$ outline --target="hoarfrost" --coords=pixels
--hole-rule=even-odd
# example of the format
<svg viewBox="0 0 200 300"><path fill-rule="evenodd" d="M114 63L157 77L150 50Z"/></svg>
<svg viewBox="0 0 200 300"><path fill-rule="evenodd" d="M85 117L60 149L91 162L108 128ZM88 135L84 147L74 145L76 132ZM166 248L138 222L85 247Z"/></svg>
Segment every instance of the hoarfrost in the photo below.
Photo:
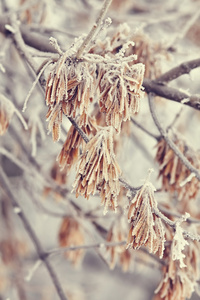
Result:
<svg viewBox="0 0 200 300"><path fill-rule="evenodd" d="M184 238L183 235L183 229L180 225L180 222L178 222L176 226L176 231L173 239L172 248L172 259L175 260L179 260L180 264L180 268L186 267L185 263L184 262L185 254L181 251L184 251L185 246L189 244Z"/></svg>

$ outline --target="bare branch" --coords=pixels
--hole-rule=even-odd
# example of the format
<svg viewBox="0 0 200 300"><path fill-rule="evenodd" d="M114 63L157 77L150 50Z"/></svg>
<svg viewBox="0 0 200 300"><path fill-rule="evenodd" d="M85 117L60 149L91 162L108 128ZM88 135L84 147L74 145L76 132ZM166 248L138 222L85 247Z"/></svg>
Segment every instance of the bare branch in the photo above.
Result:
<svg viewBox="0 0 200 300"><path fill-rule="evenodd" d="M153 81L148 79L144 79L143 84L144 87L146 92L149 93L153 93L161 97L177 102L187 105L198 110L200 110L200 95L188 95L188 93L183 92L171 87L166 86L168 85L156 83L156 81Z"/></svg>
<svg viewBox="0 0 200 300"><path fill-rule="evenodd" d="M8 179L2 168L0 166L0 178L1 186L3 190L9 198L11 202L13 207L17 213L23 224L25 229L34 245L38 255L39 259L43 261L49 273L56 290L61 300L67 300L67 298L62 288L55 272L48 259L48 257L46 257L46 253L43 248L30 223L19 204L14 193L13 192Z"/></svg>
<svg viewBox="0 0 200 300"><path fill-rule="evenodd" d="M82 249L100 248L110 247L114 247L124 245L126 245L126 241L119 241L117 242L104 242L91 244L83 245L68 247L58 248L52 249L47 251L47 255L50 256L51 256L67 252L68 251L74 251Z"/></svg>
<svg viewBox="0 0 200 300"><path fill-rule="evenodd" d="M160 136L155 135L149 131L140 124L133 118L131 118L131 122L147 134L158 141L159 141L160 137Z"/></svg>
<svg viewBox="0 0 200 300"><path fill-rule="evenodd" d="M169 129L173 127L178 120L181 115L181 114L183 111L183 107L181 107L181 108L177 114L175 116L172 122L170 123L172 124L169 124L166 130L168 132Z"/></svg>
<svg viewBox="0 0 200 300"><path fill-rule="evenodd" d="M53 53L57 53L56 49L51 45L49 43L49 39L45 37L40 34L34 33L29 29L29 27L23 24L24 25L20 25L20 29L22 36L23 39L26 45L30 46L41 51ZM5 35L10 36L11 33L5 28L6 23L7 24L10 24L9 16L7 15L1 15L0 18L0 32L4 34Z"/></svg>
<svg viewBox="0 0 200 300"><path fill-rule="evenodd" d="M168 71L160 76L160 77L156 79L156 82L161 83L167 83L174 80L175 79L179 77L184 74L188 74L194 69L200 67L200 58L192 60L185 62L184 62Z"/></svg>

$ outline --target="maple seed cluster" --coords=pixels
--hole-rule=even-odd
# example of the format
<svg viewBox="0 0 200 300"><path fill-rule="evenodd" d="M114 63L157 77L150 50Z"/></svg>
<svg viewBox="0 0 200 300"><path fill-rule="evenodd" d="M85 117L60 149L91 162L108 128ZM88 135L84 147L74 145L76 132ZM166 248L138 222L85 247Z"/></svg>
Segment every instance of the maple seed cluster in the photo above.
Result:
<svg viewBox="0 0 200 300"><path fill-rule="evenodd" d="M84 151L80 159L79 165L74 186L76 189L76 196L78 197L79 194L83 195L88 199L90 194L95 194L96 190L100 191L102 205L104 205L104 213L106 213L109 207L114 210L116 210L117 204L117 197L120 191L119 178L121 172L117 162L115 156L113 149L113 132L112 127L105 127L100 130L97 133L84 147Z"/></svg>
<svg viewBox="0 0 200 300"><path fill-rule="evenodd" d="M197 286L197 281L199 278L199 272L198 268L199 264L199 244L195 241L191 241L189 246L185 250L185 267L181 269L179 262L173 260L171 251L171 247L166 248L164 255L165 260L166 264L162 269L163 277L159 285L155 291L156 296L152 300L157 300L161 299L166 300L186 299L190 299Z"/></svg>
<svg viewBox="0 0 200 300"><path fill-rule="evenodd" d="M60 126L62 122L62 118L63 114L69 117L75 118L79 115L84 115L85 125L87 124L89 113L89 106L91 102L94 102L94 98L98 98L101 112L106 113L106 124L113 126L119 133L123 121L130 120L131 116L139 111L139 100L143 95L142 88L142 84L144 73L144 65L140 63L130 66L125 58L121 57L114 59L111 57L103 61L101 56L94 55L94 59L91 54L86 55L85 59L79 60L68 56L68 52L61 56L54 66L48 77L46 85L46 103L49 108L46 118L49 122L48 127L50 133L52 131L53 140L56 141L60 138ZM131 61L137 58L133 55L131 55L129 60ZM95 58L97 61L95 64Z"/></svg>
<svg viewBox="0 0 200 300"><path fill-rule="evenodd" d="M89 103L92 99L93 92L94 88L94 74L96 70L94 64L88 64L84 62L75 63L76 61L67 57L66 52L57 62L54 66L48 77L46 85L46 103L49 108L47 115L47 120L49 121L48 128L50 132L52 131L53 140L55 141L59 140L60 134L60 126L62 122L62 118L63 114L69 117L75 118L78 114L87 114Z"/></svg>
<svg viewBox="0 0 200 300"><path fill-rule="evenodd" d="M137 193L134 198L129 208L128 214L128 218L131 225L128 238L127 246L135 249L139 249L143 245L147 247L150 253L154 253L154 254L158 253L159 257L162 258L163 256L165 237L165 232L162 223L161 219L155 215L156 214L152 211L157 209L157 202L154 196L154 188L150 182L146 182L143 186Z"/></svg>

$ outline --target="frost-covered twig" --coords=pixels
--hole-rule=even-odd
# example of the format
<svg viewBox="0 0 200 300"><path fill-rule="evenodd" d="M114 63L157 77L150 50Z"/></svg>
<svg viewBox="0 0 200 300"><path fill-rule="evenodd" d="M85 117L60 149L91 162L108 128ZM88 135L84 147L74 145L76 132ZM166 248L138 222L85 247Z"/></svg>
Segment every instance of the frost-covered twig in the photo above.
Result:
<svg viewBox="0 0 200 300"><path fill-rule="evenodd" d="M137 187L136 188L131 186L124 178L120 177L119 180L126 189L130 190L131 194L134 195L138 192L137 191L141 188L141 186Z"/></svg>
<svg viewBox="0 0 200 300"><path fill-rule="evenodd" d="M87 36L78 50L76 55L77 59L79 59L90 42L97 32L102 22L103 18L104 18L109 7L112 1L113 0L104 0L103 6L100 12L99 17L98 17L96 22L93 26L91 30Z"/></svg>
<svg viewBox="0 0 200 300"><path fill-rule="evenodd" d="M158 141L159 141L160 138L161 137L152 133L148 130L145 128L140 124L133 118L131 118L131 122L139 128L150 136Z"/></svg>
<svg viewBox="0 0 200 300"><path fill-rule="evenodd" d="M33 91L39 80L41 76L44 71L48 66L49 65L52 63L52 60L48 60L46 64L42 67L35 80L33 83L31 88L24 102L24 106L23 107L22 112L25 112L26 108L27 108L27 104L30 97L33 92Z"/></svg>
<svg viewBox="0 0 200 300"><path fill-rule="evenodd" d="M181 108L177 114L175 116L172 122L171 121L171 125L170 123L166 129L167 133L169 130L170 129L175 125L175 124L178 120L181 115L181 114L183 111L183 107L181 107Z"/></svg>
<svg viewBox="0 0 200 300"><path fill-rule="evenodd" d="M46 267L48 271L60 299L63 300L67 300L67 299L55 272L54 269L45 254L46 253L43 248L28 219L19 204L14 193L12 188L6 175L2 168L0 166L0 184L2 189L9 198L13 207L13 209L18 209L18 213L17 213L23 224L25 229L34 245L37 252L37 254L40 260L42 260Z"/></svg>
<svg viewBox="0 0 200 300"><path fill-rule="evenodd" d="M168 225L174 229L175 231L177 224L178 223L179 223L183 221L185 221L187 222L188 217L186 220L185 216L180 216L179 220L173 221L168 218L158 209L154 209L154 213L162 220ZM200 236L198 235L196 235L187 231L188 230L183 230L183 233L184 237L192 240L200 241ZM187 218L187 213L186 216Z"/></svg>
<svg viewBox="0 0 200 300"><path fill-rule="evenodd" d="M172 87L170 87L164 84L160 84L155 81L148 79L144 79L143 83L143 87L144 87L146 92L149 93L153 93L159 96L182 104L187 105L194 108L195 109L200 110L200 95L196 94L190 95L189 94L182 91Z"/></svg>
<svg viewBox="0 0 200 300"><path fill-rule="evenodd" d="M178 213L172 212L172 210L166 208L161 205L159 205L159 211L160 211L165 214L172 216L172 217L181 218L181 215ZM189 224L200 224L200 220L199 219L195 219L190 217L191 218L187 218L186 222Z"/></svg>
<svg viewBox="0 0 200 300"><path fill-rule="evenodd" d="M68 117L69 120L76 129L85 142L86 143L90 142L89 141L89 138L87 136L83 131L78 125L72 117Z"/></svg>
<svg viewBox="0 0 200 300"><path fill-rule="evenodd" d="M50 256L59 254L64 253L68 251L75 251L80 249L84 249L99 248L114 247L124 245L126 244L126 241L120 241L116 242L104 242L91 244L83 245L68 247L58 248L52 249L48 251L47 250L47 255Z"/></svg>
<svg viewBox="0 0 200 300"><path fill-rule="evenodd" d="M182 162L188 169L190 171L195 174L196 178L198 178L199 181L200 179L200 174L198 170L194 167L177 147L173 142L168 136L165 130L162 128L155 112L154 103L154 98L153 100L154 94L150 93L148 97L149 101L149 105L152 117L154 121L154 122L158 129L161 135L169 146L179 158Z"/></svg>
<svg viewBox="0 0 200 300"><path fill-rule="evenodd" d="M43 261L39 259L39 260L36 261L34 265L29 271L26 277L25 278L25 279L28 283L32 278L37 269L39 268L42 262Z"/></svg>

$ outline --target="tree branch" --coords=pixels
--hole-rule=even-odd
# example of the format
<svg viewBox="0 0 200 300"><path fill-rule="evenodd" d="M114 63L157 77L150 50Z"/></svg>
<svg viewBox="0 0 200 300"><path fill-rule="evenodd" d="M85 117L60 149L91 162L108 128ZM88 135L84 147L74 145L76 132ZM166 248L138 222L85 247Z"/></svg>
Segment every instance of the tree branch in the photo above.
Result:
<svg viewBox="0 0 200 300"><path fill-rule="evenodd" d="M52 249L47 251L47 256L50 256L64 253L70 251L74 251L82 249L86 249L85 250L93 248L99 248L114 247L119 246L126 245L126 241L119 241L117 242L104 242L91 244L85 245L74 246L68 247L58 248Z"/></svg>
<svg viewBox="0 0 200 300"><path fill-rule="evenodd" d="M200 110L200 95L188 95L187 93L180 91L179 90L168 86L164 84L160 84L155 81L150 80L148 79L144 79L143 84L144 87L146 92L149 93L153 93L161 97L177 102L187 105L195 109Z"/></svg>
<svg viewBox="0 0 200 300"><path fill-rule="evenodd" d="M2 168L0 166L0 178L1 186L3 190L9 198L14 209L17 213L23 224L25 229L34 245L38 255L39 259L43 261L48 271L57 292L61 300L67 300L67 299L58 279L56 274L47 257L45 252L28 219L24 213L18 202L14 193L13 192L8 179Z"/></svg>
<svg viewBox="0 0 200 300"><path fill-rule="evenodd" d="M159 131L161 135L169 146L174 152L182 162L188 169L190 172L195 174L195 175L198 179L200 182L200 174L198 170L193 166L178 148L168 136L167 134L160 124L160 123L155 112L153 95L151 92L148 96L149 102L150 111L155 124Z"/></svg>
<svg viewBox="0 0 200 300"><path fill-rule="evenodd" d="M159 77L156 80L157 83L167 83L174 80L175 79L179 77L184 74L188 74L194 69L200 67L200 58L196 59L181 63L181 64L175 67L163 74Z"/></svg>
<svg viewBox="0 0 200 300"><path fill-rule="evenodd" d="M57 52L53 46L49 44L49 39L44 36L40 34L33 33L29 28L30 27L23 24L21 25L20 26L20 31L22 35L23 41L24 39L25 44L29 46L39 50L40 51L55 53L57 53ZM10 24L9 15L1 15L0 18L0 32L4 34L5 36L9 36L11 35L10 31L7 30L5 26L6 24Z"/></svg>
<svg viewBox="0 0 200 300"><path fill-rule="evenodd" d="M159 141L160 137L161 136L155 135L149 131L140 124L133 118L131 118L131 122L147 134L158 141Z"/></svg>

